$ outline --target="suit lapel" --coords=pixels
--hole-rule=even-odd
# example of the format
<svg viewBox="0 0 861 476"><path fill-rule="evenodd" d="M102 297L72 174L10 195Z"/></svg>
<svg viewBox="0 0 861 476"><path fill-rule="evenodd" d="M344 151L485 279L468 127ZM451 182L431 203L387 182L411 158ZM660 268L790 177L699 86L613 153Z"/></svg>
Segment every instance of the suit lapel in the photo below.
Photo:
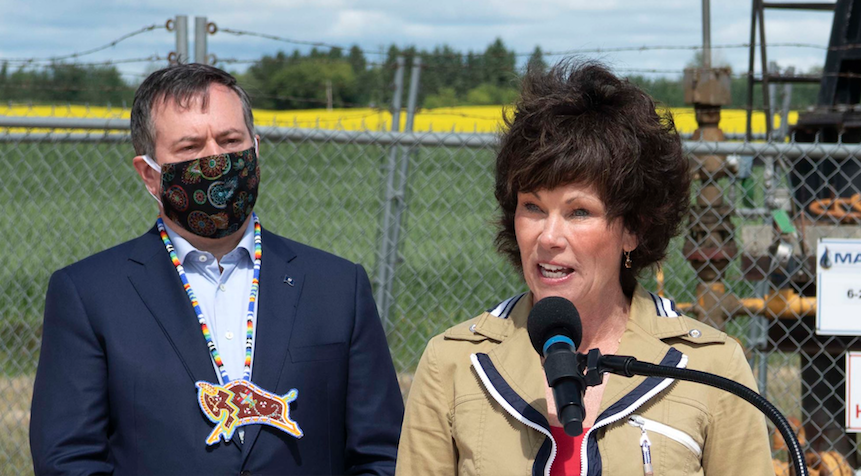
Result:
<svg viewBox="0 0 861 476"><path fill-rule="evenodd" d="M181 360L189 375L191 387L197 381L218 382L201 329L175 268L171 263L157 230L154 226L148 233L141 237L131 255L128 276L138 294L155 319Z"/></svg>
<svg viewBox="0 0 861 476"><path fill-rule="evenodd" d="M262 236L262 257L260 275L260 286L251 381L266 391L277 394L279 382L288 353L288 346L299 300L304 282L304 274L290 263L296 256L295 252L289 247L284 239L264 230ZM244 426L246 433L243 452L246 459L261 430L261 424Z"/></svg>

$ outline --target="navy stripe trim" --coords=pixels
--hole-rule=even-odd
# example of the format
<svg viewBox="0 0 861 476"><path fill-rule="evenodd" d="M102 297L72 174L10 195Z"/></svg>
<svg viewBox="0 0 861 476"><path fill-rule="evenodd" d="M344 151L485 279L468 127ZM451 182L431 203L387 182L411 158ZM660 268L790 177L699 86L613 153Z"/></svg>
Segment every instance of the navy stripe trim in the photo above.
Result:
<svg viewBox="0 0 861 476"><path fill-rule="evenodd" d="M545 439L538 451L533 465L532 472L532 476L544 476L544 473L547 462L549 460L552 446L549 438L545 438Z"/></svg>
<svg viewBox="0 0 861 476"><path fill-rule="evenodd" d="M674 301L673 300L656 295L650 292L650 295L656 308L657 315L661 317L669 317L673 318L682 316L677 309Z"/></svg>
<svg viewBox="0 0 861 476"><path fill-rule="evenodd" d="M665 378L659 377L647 377L644 381L639 384L635 389L606 409L595 421L599 421L615 413L622 411L655 387L665 380ZM671 347L660 363L659 365L676 367L681 361L683 354L676 349Z"/></svg>
<svg viewBox="0 0 861 476"><path fill-rule="evenodd" d="M492 308L486 311L497 317L504 319L508 318L511 312L519 301L526 293L522 293L512 297L501 302L497 305Z"/></svg>
<svg viewBox="0 0 861 476"><path fill-rule="evenodd" d="M587 476L601 476L603 471L602 462L599 449L597 443L597 439L594 432L589 437L587 450L588 460L588 467L586 473ZM581 474L583 474L582 467L581 469Z"/></svg>
<svg viewBox="0 0 861 476"><path fill-rule="evenodd" d="M514 410L525 418L541 426L549 432L550 426L546 418L539 412L531 406L513 390L496 369L488 355L483 353L477 353L476 356L479 362L494 388L502 397Z"/></svg>
<svg viewBox="0 0 861 476"><path fill-rule="evenodd" d="M656 314L661 317L666 317L664 313L663 312L663 308L659 302L658 300L658 296L652 293L649 293L650 296L656 308Z"/></svg>

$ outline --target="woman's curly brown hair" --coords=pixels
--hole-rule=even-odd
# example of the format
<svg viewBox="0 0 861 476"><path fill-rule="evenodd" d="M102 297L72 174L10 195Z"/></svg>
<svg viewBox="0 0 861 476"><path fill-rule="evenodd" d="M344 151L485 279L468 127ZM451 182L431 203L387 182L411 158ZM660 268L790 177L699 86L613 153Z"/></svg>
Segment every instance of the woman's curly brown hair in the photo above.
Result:
<svg viewBox="0 0 861 476"><path fill-rule="evenodd" d="M677 234L689 207L690 174L688 161L683 153L671 114L659 115L651 98L638 87L626 80L617 78L600 63L563 61L546 72L530 70L523 79L522 94L512 119L506 118L507 131L502 136L496 163L495 195L501 209L500 228L496 238L497 249L519 269L523 265L516 239L514 221L518 193L552 189L572 182L593 186L605 204L608 221L621 218L625 227L639 239L638 247L632 253L633 267L627 270L620 255L621 283L626 293L631 294L638 272L664 259L670 239Z"/></svg>

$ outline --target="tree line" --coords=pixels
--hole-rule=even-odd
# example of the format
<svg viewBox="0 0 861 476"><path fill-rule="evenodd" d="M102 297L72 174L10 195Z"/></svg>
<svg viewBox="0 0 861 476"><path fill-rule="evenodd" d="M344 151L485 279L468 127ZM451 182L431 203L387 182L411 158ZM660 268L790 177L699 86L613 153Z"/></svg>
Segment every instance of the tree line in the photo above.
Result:
<svg viewBox="0 0 861 476"><path fill-rule="evenodd" d="M7 103L58 104L77 104L130 106L134 96L135 87L124 80L121 74L115 66L86 66L68 63L56 63L35 67L24 65L14 68L5 62L0 65L0 102Z"/></svg>
<svg viewBox="0 0 861 476"><path fill-rule="evenodd" d="M519 65L514 51L507 48L501 39L496 39L482 51L463 53L448 45L441 45L429 50L419 50L415 47L399 48L393 45L381 53L368 54L356 45L344 51L338 48L323 50L314 48L304 54L298 50L263 56L243 72L231 71L251 94L256 108L280 110L332 107L372 107L389 108L392 102L396 58L401 55L405 57L404 90L408 88L412 63L419 57L422 63L418 103L421 108L432 108L469 105L493 105L514 103L518 95L519 82L527 68L547 69L549 63L540 47L536 47L524 64ZM114 65L80 65L72 63L54 63L39 67L24 65L14 68L5 62L0 67L0 102L51 104L131 105L137 81L126 81ZM659 104L669 107L685 107L682 78L633 75L628 78L649 92ZM793 86L792 109L801 109L815 104L819 85L797 84ZM747 80L743 76L732 79L732 108L744 108L747 104ZM754 92L754 108L761 105L761 89L758 84Z"/></svg>
<svg viewBox="0 0 861 476"><path fill-rule="evenodd" d="M430 51L392 46L380 54L368 55L355 45L345 52L337 48L322 51L315 48L305 55L296 50L291 54L280 52L272 56L266 55L237 77L254 98L255 106L265 109L306 109L330 104L334 107L387 107L392 101L397 56L405 57L404 89L408 89L413 62L420 57L422 62L418 103L425 108L464 105L486 105L510 103L517 97L517 83L521 72L517 70L515 53L507 49L501 40L497 39L482 52L464 54L447 45L439 46Z"/></svg>

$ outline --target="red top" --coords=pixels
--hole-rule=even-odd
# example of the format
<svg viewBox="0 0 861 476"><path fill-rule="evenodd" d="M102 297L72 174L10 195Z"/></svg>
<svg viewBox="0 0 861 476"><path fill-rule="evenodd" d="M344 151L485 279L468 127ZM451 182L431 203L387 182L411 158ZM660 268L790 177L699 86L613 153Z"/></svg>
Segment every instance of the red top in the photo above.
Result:
<svg viewBox="0 0 861 476"><path fill-rule="evenodd" d="M567 435L562 427L551 426L551 433L557 445L557 454L551 467L550 476L576 476L581 474L581 448L584 437L589 428L584 428L582 433L576 437L572 437Z"/></svg>

